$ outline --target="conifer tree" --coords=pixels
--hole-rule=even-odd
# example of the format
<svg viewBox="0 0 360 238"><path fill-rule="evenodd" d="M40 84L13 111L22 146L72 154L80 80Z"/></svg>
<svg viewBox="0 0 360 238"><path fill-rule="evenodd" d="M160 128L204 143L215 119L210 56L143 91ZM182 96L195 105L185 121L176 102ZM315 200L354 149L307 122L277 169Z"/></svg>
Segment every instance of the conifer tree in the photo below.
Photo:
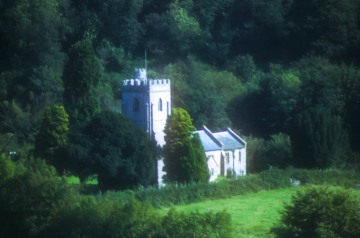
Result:
<svg viewBox="0 0 360 238"><path fill-rule="evenodd" d="M197 182L207 182L209 178L209 174L204 150L202 146L199 138L197 135L193 135L195 128L192 123L190 116L187 111L181 108L174 108L172 111L172 115L168 117L167 124L165 128L165 138L166 144L164 147L164 155L165 157L164 162L166 174L165 179L166 182L178 182L182 183Z"/></svg>
<svg viewBox="0 0 360 238"><path fill-rule="evenodd" d="M69 54L69 58L64 68L63 77L64 91L63 95L64 99L64 103L66 110L69 115L71 124L78 124L84 121L88 121L95 115L99 108L98 102L97 102L95 90L99 83L101 76L101 69L99 61L96 56L96 55L90 39L85 39L74 44L71 48Z"/></svg>
<svg viewBox="0 0 360 238"><path fill-rule="evenodd" d="M35 155L50 161L52 164L56 164L62 161L55 161L59 154L60 150L64 148L66 144L69 131L69 122L68 115L65 110L63 106L51 106L46 109L44 113L42 124L39 132L36 138L35 145Z"/></svg>
<svg viewBox="0 0 360 238"><path fill-rule="evenodd" d="M302 113L296 118L290 137L296 165L301 167L310 168L324 168L334 164L339 161L341 155L348 147L348 137L346 131L343 127L341 119L339 116L334 116L325 108L312 108Z"/></svg>

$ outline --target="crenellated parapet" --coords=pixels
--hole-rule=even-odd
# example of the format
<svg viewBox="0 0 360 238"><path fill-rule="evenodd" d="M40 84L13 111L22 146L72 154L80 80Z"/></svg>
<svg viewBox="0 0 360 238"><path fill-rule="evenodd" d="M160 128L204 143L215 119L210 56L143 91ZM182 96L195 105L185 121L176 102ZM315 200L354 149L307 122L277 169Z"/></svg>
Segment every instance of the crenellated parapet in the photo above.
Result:
<svg viewBox="0 0 360 238"><path fill-rule="evenodd" d="M170 85L170 79L127 79L123 81L123 86L127 87L136 86L143 86L160 85Z"/></svg>
<svg viewBox="0 0 360 238"><path fill-rule="evenodd" d="M123 90L134 91L157 91L170 90L171 83L171 79L127 79L123 81Z"/></svg>

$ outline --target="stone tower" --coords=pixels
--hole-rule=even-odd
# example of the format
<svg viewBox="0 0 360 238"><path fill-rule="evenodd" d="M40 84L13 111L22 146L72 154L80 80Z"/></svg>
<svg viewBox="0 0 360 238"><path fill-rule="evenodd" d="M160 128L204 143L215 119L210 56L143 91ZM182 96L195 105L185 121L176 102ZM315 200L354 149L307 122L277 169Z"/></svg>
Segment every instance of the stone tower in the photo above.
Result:
<svg viewBox="0 0 360 238"><path fill-rule="evenodd" d="M122 92L122 113L134 122L138 126L148 133L149 137L156 140L157 144L161 147L165 145L164 132L167 118L171 113L171 98L170 79L147 79L146 70L144 69L135 69L135 75L134 79L127 79L123 81Z"/></svg>

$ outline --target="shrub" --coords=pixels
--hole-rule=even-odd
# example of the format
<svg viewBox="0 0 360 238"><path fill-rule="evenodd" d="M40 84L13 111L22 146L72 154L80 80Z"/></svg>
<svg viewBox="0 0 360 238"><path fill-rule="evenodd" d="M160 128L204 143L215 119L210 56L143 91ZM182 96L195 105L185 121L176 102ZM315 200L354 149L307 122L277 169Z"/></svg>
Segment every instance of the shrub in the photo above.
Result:
<svg viewBox="0 0 360 238"><path fill-rule="evenodd" d="M158 234L157 237L185 238L189 237L208 238L215 238L219 237L224 238L232 237L231 221L231 217L228 213L224 212L213 213L211 212L202 214L198 212L186 213L181 213L171 209L167 214L162 220L163 234Z"/></svg>
<svg viewBox="0 0 360 238"><path fill-rule="evenodd" d="M318 186L314 186L296 194L292 199L292 203L286 206L282 216L282 224L274 229L274 233L281 237L346 237L350 238L360 237L360 204L356 197L348 190L338 187Z"/></svg>
<svg viewBox="0 0 360 238"><path fill-rule="evenodd" d="M130 198L128 202L119 201L113 196L96 197L92 196L85 196L80 199L77 204L68 209L64 209L48 228L40 234L39 238L44 237L72 238L83 237L102 237L141 238L145 237L152 238L175 238L200 237L227 238L232 236L232 229L231 218L229 214L225 212L211 213L201 213L197 212L189 213L178 212L172 209L165 215L151 206L140 202L134 198Z"/></svg>
<svg viewBox="0 0 360 238"><path fill-rule="evenodd" d="M25 237L34 236L43 229L48 226L61 210L73 203L73 199L77 196L74 190L63 180L59 178L54 167L47 165L44 160L30 158L25 161L19 161L15 163L8 161L8 175L11 170L11 176L7 175L7 179L0 186L0 231L1 237Z"/></svg>

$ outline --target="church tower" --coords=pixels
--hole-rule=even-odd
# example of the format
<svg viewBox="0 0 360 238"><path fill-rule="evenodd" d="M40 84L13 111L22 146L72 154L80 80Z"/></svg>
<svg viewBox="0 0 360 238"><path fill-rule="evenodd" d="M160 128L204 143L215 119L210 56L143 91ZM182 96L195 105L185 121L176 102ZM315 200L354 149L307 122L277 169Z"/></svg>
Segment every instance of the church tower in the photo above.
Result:
<svg viewBox="0 0 360 238"><path fill-rule="evenodd" d="M123 81L122 92L122 114L126 116L138 126L148 133L149 137L155 139L157 143L161 147L165 145L164 132L167 118L171 113L171 98L170 79L148 79L147 76L146 69L135 69L135 75L134 79L127 79Z"/></svg>

